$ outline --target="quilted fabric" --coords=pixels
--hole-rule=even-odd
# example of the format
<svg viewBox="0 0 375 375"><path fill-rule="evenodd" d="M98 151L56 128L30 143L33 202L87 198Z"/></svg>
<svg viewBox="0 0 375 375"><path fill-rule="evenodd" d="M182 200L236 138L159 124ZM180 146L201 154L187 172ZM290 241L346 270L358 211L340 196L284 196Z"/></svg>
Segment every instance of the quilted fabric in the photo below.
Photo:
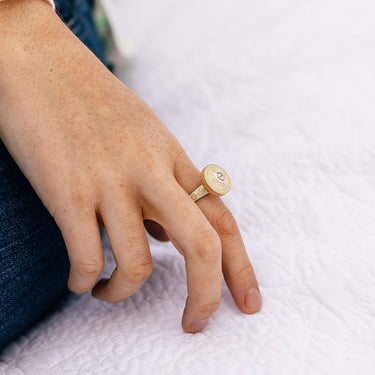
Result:
<svg viewBox="0 0 375 375"><path fill-rule="evenodd" d="M134 296L118 305L92 299L89 293L80 296L70 295L45 319L7 347L1 355L0 374L7 374L280 374L372 374L375 368L375 71L375 2L368 0L260 1L248 0L134 1L106 0L104 4L113 22L117 40L133 43L133 54L119 73L121 78L153 107L183 145L198 167L215 162L230 172L233 189L224 199L238 221L263 294L263 308L259 314L245 315L237 309L225 284L221 306L202 332L194 335L183 333L180 324L186 293L184 261L173 247L150 240L156 268L150 278ZM108 243L104 237L107 263L102 275L109 276L114 266Z"/></svg>

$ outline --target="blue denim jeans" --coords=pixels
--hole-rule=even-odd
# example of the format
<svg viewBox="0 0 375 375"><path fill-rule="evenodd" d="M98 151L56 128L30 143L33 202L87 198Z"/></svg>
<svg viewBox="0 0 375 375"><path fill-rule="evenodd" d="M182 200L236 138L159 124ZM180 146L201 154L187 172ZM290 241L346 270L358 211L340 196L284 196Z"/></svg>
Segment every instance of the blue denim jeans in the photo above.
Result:
<svg viewBox="0 0 375 375"><path fill-rule="evenodd" d="M42 203L0 140L0 348L6 345L29 327L45 317L58 301L63 301L68 292L67 281L69 273L69 259L62 235L54 220ZM106 66L105 51L96 31L91 15L92 0L56 0L57 13L65 23L97 56Z"/></svg>

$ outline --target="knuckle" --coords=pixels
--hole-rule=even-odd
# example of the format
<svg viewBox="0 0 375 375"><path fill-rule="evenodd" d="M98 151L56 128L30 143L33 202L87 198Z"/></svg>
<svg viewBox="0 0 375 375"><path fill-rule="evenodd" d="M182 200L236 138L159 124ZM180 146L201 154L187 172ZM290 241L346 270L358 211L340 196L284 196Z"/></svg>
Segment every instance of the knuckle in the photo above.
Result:
<svg viewBox="0 0 375 375"><path fill-rule="evenodd" d="M175 153L175 165L181 167L185 168L188 165L189 161L188 157L184 149L180 148L178 148Z"/></svg>
<svg viewBox="0 0 375 375"><path fill-rule="evenodd" d="M79 262L75 267L80 274L84 276L99 276L102 271L104 267L104 259L101 257L89 257L83 261Z"/></svg>
<svg viewBox="0 0 375 375"><path fill-rule="evenodd" d="M113 107L108 103L104 100L102 100L98 103L100 103L97 107L97 115L102 118L106 119L110 118L111 115L113 115Z"/></svg>
<svg viewBox="0 0 375 375"><path fill-rule="evenodd" d="M74 189L70 192L73 203L79 206L83 206L86 205L86 198L88 197L89 187L88 187L86 182L80 179L74 183Z"/></svg>
<svg viewBox="0 0 375 375"><path fill-rule="evenodd" d="M113 183L114 181L118 181L120 178L119 170L114 161L112 159L111 161L109 157L104 156L101 162L102 169L98 177L101 183L104 183L106 188L112 186L113 188Z"/></svg>
<svg viewBox="0 0 375 375"><path fill-rule="evenodd" d="M248 279L248 278L253 276L254 274L253 268L251 264L249 263L245 264L240 270L236 272L236 275L237 279L243 280Z"/></svg>
<svg viewBox="0 0 375 375"><path fill-rule="evenodd" d="M200 231L197 237L195 247L195 254L199 257L201 262L211 262L216 261L220 258L221 250L220 252L221 246L221 242L219 237L214 230L203 230L205 231Z"/></svg>
<svg viewBox="0 0 375 375"><path fill-rule="evenodd" d="M137 283L144 282L151 274L153 270L153 264L152 260L145 260L140 262L134 263L132 264L127 271L127 278L131 280L132 282Z"/></svg>
<svg viewBox="0 0 375 375"><path fill-rule="evenodd" d="M220 300L218 300L212 303L205 303L199 306L198 309L199 313L203 315L201 316L206 316L208 317L212 315L218 308L220 304Z"/></svg>
<svg viewBox="0 0 375 375"><path fill-rule="evenodd" d="M174 158L176 162L176 164L179 164L181 162L185 162L187 157L187 155L185 151L181 145L176 141L176 140L172 139L168 141L169 150Z"/></svg>
<svg viewBox="0 0 375 375"><path fill-rule="evenodd" d="M214 218L215 226L216 227L219 234L219 235L223 236L227 236L227 237L236 235L239 231L236 221L232 214L229 210L225 208L222 212L218 213Z"/></svg>

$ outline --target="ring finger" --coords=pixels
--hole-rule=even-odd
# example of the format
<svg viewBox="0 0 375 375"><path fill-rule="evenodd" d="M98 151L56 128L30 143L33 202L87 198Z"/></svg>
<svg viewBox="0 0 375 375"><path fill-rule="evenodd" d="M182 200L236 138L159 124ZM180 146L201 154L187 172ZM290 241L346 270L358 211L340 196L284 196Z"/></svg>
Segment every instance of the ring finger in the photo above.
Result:
<svg viewBox="0 0 375 375"><path fill-rule="evenodd" d="M101 216L106 229L111 246L116 265L116 267L109 279L101 279L96 285L92 292L93 297L115 303L120 302L128 298L136 292L142 285L152 272L153 264L148 242L143 223L143 219L141 210L135 203L136 199L125 198L123 192L119 192L117 196L113 194L99 207Z"/></svg>

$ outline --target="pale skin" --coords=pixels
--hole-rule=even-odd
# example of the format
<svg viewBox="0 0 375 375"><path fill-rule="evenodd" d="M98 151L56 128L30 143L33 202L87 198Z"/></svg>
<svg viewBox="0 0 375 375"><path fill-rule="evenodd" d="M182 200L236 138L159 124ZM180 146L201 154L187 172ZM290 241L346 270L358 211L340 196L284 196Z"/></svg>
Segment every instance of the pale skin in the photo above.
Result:
<svg viewBox="0 0 375 375"><path fill-rule="evenodd" d="M243 313L250 314L260 310L261 302L258 284L235 219L221 199L210 194L194 203L189 195L200 183L200 172L193 164L177 140L152 110L136 95L113 75L77 37L67 28L45 0L7 0L0 4L0 137L13 157L60 228L66 244L70 262L68 288L77 295L91 290L93 297L113 303L122 302L136 293L152 272L153 264L145 229L153 236L162 241L170 240L185 259L187 283L187 297L181 323L184 331L193 333L201 330L220 305L223 275L236 304ZM116 265L110 279L97 280L105 264L99 229L105 227L109 237Z"/></svg>

